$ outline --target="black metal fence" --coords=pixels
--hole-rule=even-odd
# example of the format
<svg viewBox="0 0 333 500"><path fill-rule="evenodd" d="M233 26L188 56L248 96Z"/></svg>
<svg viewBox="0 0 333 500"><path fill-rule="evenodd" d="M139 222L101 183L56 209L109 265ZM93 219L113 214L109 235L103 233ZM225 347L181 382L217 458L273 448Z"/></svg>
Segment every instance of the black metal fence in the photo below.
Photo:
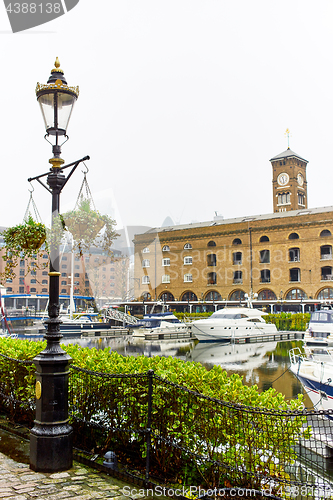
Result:
<svg viewBox="0 0 333 500"><path fill-rule="evenodd" d="M220 496L227 498L227 491L234 499L239 497L229 492L237 490L243 492L240 496L255 497L255 493L269 498L333 498L333 411L324 412L311 410L289 412L250 407L217 400L187 389L160 377L152 372L126 375L115 375L95 372L72 366L70 378L70 407L71 423L74 429L74 446L91 454L103 456L106 451L112 451L116 453L120 470L168 487L190 495L220 492ZM23 362L0 355L0 409L16 421L31 427L34 416L34 368L30 362Z"/></svg>

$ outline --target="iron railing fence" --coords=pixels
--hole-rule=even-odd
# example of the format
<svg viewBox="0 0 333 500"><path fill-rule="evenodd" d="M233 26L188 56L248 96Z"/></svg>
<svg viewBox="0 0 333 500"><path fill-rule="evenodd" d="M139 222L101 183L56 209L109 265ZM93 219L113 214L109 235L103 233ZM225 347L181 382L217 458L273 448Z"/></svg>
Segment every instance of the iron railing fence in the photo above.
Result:
<svg viewBox="0 0 333 500"><path fill-rule="evenodd" d="M319 498L320 492L333 493L333 479L330 475L333 451L333 410L325 411L308 410L300 411L276 411L265 408L249 407L217 400L180 386L158 376L151 371L145 374L115 375L94 372L73 366L71 370L71 412L75 444L79 448L99 453L111 450L116 453L121 464L137 471L148 480L158 481L167 484L198 485L207 489L237 487L245 490L262 491L283 498Z"/></svg>
<svg viewBox="0 0 333 500"><path fill-rule="evenodd" d="M276 411L265 408L257 408L217 400L180 386L151 372L136 374L116 375L96 372L71 366L69 399L71 423L74 430L74 446L89 453L102 455L110 450L117 454L119 467L122 471L142 477L147 481L168 485L195 494L193 487L201 488L201 492L225 490L224 498L237 496L230 493L230 488L239 488L253 498L252 491L264 491L264 496L274 498L333 498L333 419L333 410ZM32 428L34 417L34 404L35 368L31 360L24 361L11 358L0 354L0 410L13 421Z"/></svg>

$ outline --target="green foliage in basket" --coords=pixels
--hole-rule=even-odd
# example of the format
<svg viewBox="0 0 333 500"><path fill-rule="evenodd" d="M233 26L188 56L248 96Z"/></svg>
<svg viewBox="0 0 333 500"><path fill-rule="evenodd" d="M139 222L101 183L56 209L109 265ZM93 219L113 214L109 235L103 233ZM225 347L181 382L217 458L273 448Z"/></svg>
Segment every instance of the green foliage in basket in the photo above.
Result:
<svg viewBox="0 0 333 500"><path fill-rule="evenodd" d="M1 233L4 239L4 247L5 253L2 258L6 261L5 269L0 276L1 283L16 276L15 270L20 259L34 258L45 242L47 234L45 225L34 220L30 214L28 218L21 224L7 229ZM28 273L30 268L29 266Z"/></svg>
<svg viewBox="0 0 333 500"><path fill-rule="evenodd" d="M63 220L66 228L73 236L75 249L79 251L80 255L89 251L91 247L97 247L103 251L106 255L112 256L113 254L111 247L114 239L118 236L114 228L115 222L110 216L101 214L96 210L92 209L90 200L82 197L77 208L62 215Z"/></svg>

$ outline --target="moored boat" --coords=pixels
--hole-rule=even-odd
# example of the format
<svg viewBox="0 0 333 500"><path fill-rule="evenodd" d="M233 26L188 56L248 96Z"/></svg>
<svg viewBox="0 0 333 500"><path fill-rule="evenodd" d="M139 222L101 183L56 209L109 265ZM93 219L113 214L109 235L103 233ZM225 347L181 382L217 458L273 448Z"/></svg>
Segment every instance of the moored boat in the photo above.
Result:
<svg viewBox="0 0 333 500"><path fill-rule="evenodd" d="M290 350L289 354L290 360L290 370L302 383L316 410L333 410L333 353L328 349L316 348L306 349L303 354L298 347Z"/></svg>
<svg viewBox="0 0 333 500"><path fill-rule="evenodd" d="M333 346L333 309L321 309L323 310L316 311L312 313L309 324L304 336L304 341L306 345L311 346Z"/></svg>
<svg viewBox="0 0 333 500"><path fill-rule="evenodd" d="M142 320L139 320L136 324L131 326L133 329L132 337L146 337L147 333L160 334L187 334L189 331L188 325L186 323L180 322L176 316L171 312L162 312L160 313L154 313L145 315Z"/></svg>
<svg viewBox="0 0 333 500"><path fill-rule="evenodd" d="M214 313L208 318L194 321L190 324L192 333L200 342L229 342L233 339L237 339L237 337L244 337L270 335L274 335L277 331L275 324L267 324L263 318L266 313L257 309L244 307L233 307L231 308L225 308Z"/></svg>

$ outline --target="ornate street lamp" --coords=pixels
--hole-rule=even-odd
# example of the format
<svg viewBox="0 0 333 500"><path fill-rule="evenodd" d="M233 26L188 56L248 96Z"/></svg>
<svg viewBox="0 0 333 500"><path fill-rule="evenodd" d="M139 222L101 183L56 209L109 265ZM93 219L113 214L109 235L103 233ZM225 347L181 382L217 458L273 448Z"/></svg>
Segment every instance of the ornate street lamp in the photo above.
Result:
<svg viewBox="0 0 333 500"><path fill-rule="evenodd" d="M37 84L36 91L37 99L41 107L46 129L45 137L52 146L53 157L48 161L52 166L47 173L28 179L29 181L36 180L52 194L52 235L50 243L49 298L47 329L45 336L48 345L34 360L36 367L36 418L30 434L30 468L36 471L45 472L56 472L66 470L72 467L72 430L68 418L68 385L70 357L61 349L60 344L61 339L59 309L59 243L55 229L59 213L60 201L60 193L80 162L87 160L88 156L67 165L63 165L64 161L60 156L62 144L68 140L66 133L68 124L74 104L79 94L78 87L68 87L57 57L49 79L46 85ZM72 167L67 177L63 174L63 170ZM46 176L48 187L40 180ZM60 137L66 138L63 143L59 144ZM53 142L49 141L50 136L54 138Z"/></svg>

